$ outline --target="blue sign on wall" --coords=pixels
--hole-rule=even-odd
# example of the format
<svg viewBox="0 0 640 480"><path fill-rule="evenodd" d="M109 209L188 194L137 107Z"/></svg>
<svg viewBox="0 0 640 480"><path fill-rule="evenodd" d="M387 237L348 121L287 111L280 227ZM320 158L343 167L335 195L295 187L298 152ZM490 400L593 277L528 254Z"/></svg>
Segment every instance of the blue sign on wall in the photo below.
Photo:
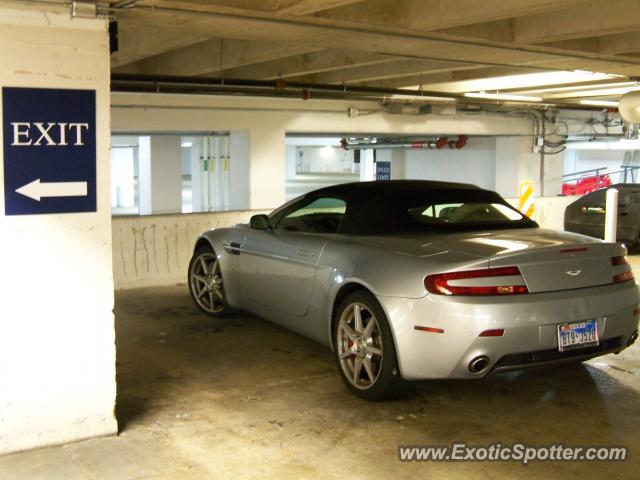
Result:
<svg viewBox="0 0 640 480"><path fill-rule="evenodd" d="M377 161L375 165L376 165L376 180L391 180L391 162L381 162Z"/></svg>
<svg viewBox="0 0 640 480"><path fill-rule="evenodd" d="M22 215L56 213L96 212L96 96L94 90L76 90L3 87L2 92L3 141L5 215Z"/></svg>

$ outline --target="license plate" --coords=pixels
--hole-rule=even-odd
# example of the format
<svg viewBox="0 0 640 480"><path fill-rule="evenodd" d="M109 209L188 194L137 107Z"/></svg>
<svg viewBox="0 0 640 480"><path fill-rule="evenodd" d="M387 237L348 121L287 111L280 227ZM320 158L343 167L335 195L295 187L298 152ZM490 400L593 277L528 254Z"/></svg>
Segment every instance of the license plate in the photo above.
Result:
<svg viewBox="0 0 640 480"><path fill-rule="evenodd" d="M558 347L559 351L563 351L574 348L580 348L590 346L598 345L599 341L598 337L597 324L595 319L585 321L561 324L558 325Z"/></svg>

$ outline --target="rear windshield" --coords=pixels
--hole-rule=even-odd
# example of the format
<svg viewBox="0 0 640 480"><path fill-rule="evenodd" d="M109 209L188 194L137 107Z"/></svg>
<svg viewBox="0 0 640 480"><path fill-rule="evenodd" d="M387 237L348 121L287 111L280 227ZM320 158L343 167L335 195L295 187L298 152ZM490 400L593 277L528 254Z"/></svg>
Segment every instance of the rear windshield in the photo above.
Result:
<svg viewBox="0 0 640 480"><path fill-rule="evenodd" d="M430 203L407 209L411 216L418 222L430 225L451 224L462 224L482 222L511 222L523 220L523 215L509 207L500 203L479 202L473 201L471 202L445 203Z"/></svg>
<svg viewBox="0 0 640 480"><path fill-rule="evenodd" d="M344 229L356 234L377 234L434 231L446 232L472 230L488 230L510 228L530 228L538 225L506 203L498 194L489 191L460 189L456 190L403 192L390 198L383 196L373 197L364 201L350 213Z"/></svg>

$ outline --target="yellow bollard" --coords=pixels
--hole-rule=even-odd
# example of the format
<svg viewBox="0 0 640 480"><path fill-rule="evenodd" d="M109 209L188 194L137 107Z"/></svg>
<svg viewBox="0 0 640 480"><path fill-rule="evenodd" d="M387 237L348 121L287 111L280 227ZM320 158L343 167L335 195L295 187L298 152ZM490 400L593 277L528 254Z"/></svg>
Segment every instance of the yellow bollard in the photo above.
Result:
<svg viewBox="0 0 640 480"><path fill-rule="evenodd" d="M520 183L519 190L519 210L528 217L531 218L533 217L535 208L534 205L534 185L532 181L527 180Z"/></svg>

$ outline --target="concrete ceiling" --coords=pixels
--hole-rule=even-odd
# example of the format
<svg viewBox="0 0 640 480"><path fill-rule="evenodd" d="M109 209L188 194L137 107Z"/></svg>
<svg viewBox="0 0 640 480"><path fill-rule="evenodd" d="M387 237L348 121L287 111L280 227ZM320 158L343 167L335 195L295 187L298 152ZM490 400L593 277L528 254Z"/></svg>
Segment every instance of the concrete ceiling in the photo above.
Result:
<svg viewBox="0 0 640 480"><path fill-rule="evenodd" d="M112 69L114 73L216 77L263 80L284 79L288 81L393 88L422 88L427 91L462 93L502 93L575 102L582 100L615 100L628 89L639 88L634 80L640 76L640 0L236 0L127 0L110 2L119 27L119 51L112 55ZM609 75L591 75L582 71Z"/></svg>

